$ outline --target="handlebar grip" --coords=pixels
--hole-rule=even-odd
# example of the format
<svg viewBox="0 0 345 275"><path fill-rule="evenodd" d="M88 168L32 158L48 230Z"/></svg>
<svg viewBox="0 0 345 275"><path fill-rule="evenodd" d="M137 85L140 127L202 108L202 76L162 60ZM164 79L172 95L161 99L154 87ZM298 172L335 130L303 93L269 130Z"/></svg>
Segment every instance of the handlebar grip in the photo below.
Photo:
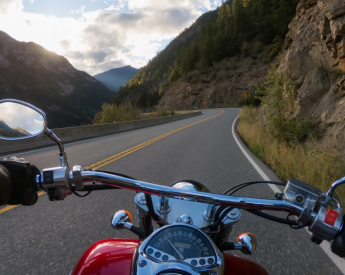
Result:
<svg viewBox="0 0 345 275"><path fill-rule="evenodd" d="M341 232L334 240L331 246L331 248L332 252L340 257L344 258L345 256L345 232L344 227Z"/></svg>

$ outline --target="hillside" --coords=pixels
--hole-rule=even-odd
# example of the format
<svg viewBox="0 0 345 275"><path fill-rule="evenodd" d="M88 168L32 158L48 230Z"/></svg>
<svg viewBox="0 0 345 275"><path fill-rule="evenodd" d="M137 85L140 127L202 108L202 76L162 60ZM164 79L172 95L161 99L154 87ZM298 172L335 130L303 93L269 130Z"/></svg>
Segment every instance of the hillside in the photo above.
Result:
<svg viewBox="0 0 345 275"><path fill-rule="evenodd" d="M104 84L110 89L116 92L120 89L120 87L125 85L127 81L128 81L140 70L129 66L124 66L126 67L117 68L92 76L96 79L100 81Z"/></svg>
<svg viewBox="0 0 345 275"><path fill-rule="evenodd" d="M8 126L4 120L0 119L0 136L7 137L19 137L32 135L30 133L23 129L18 127L12 129L12 128Z"/></svg>
<svg viewBox="0 0 345 275"><path fill-rule="evenodd" d="M26 43L17 41L5 33L0 31L0 99L11 98L22 100L30 103L41 109L47 114L48 122L48 127L53 128L73 126L90 123L96 112L100 110L103 102L109 102L114 93L110 90L102 83L95 79L85 72L76 70L65 58L47 50L40 46L32 42Z"/></svg>
<svg viewBox="0 0 345 275"><path fill-rule="evenodd" d="M298 6L296 15L289 25L289 32L285 39L283 56L278 68L280 73L286 73L296 85L296 95L293 112L290 115L291 118L302 118L306 116L312 117L315 121L319 121L325 130L323 137L323 142L325 146L332 146L345 157L345 97L345 53L344 49L345 37L345 4L343 0L334 0L330 1L322 0L301 0Z"/></svg>
<svg viewBox="0 0 345 275"><path fill-rule="evenodd" d="M222 97L200 92L202 90L217 90L220 86L229 84L229 79L235 74L239 73L243 75L246 71L251 72L250 68L259 64L267 65L276 57L279 52L288 29L288 25L296 13L296 7L299 0L233 0L225 2L216 10L205 13L190 27L186 29L178 36L160 53L155 57L130 80L120 90L112 101L116 103L129 101L143 108L156 105L160 100L178 108L192 107L179 104L187 98L181 94L186 94L188 89L194 89L190 86L177 84L185 80L187 84L191 82L200 84L199 92L193 91L194 96L188 97L188 102L194 102L197 96L199 102L203 102L204 107L216 105L227 105L237 103L242 92L252 92L255 87L248 87L243 90L234 90L236 101L234 102L234 97L227 95ZM267 74L257 66L255 74L261 79ZM215 77L221 69L222 78ZM215 82L217 88L211 83L216 79L222 83ZM241 66L243 60L249 67ZM252 59L255 63L248 62L248 57ZM208 98L218 98L214 102ZM257 70L264 74L258 75ZM243 71L237 71L240 66Z"/></svg>

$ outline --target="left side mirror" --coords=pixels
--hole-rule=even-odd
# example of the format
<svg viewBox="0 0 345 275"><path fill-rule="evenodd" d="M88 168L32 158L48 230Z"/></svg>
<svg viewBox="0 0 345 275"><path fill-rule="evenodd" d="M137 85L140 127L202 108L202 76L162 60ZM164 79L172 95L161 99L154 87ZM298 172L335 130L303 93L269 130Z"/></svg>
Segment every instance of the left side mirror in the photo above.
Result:
<svg viewBox="0 0 345 275"><path fill-rule="evenodd" d="M17 100L9 99L0 100L0 139L9 140L18 140L32 138L38 136L42 134L46 128L46 122L45 113L34 106L25 102Z"/></svg>

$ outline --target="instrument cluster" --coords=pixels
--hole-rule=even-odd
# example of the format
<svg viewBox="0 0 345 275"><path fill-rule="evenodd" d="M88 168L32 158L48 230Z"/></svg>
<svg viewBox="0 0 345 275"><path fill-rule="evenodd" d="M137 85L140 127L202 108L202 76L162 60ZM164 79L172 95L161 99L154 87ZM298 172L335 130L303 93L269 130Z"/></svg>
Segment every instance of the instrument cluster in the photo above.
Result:
<svg viewBox="0 0 345 275"><path fill-rule="evenodd" d="M217 260L214 247L206 235L196 228L192 226L180 225L176 225L165 228L153 236L148 242L144 250L145 254L150 258L158 262L163 262L176 261L183 262L194 267L206 267L215 264Z"/></svg>

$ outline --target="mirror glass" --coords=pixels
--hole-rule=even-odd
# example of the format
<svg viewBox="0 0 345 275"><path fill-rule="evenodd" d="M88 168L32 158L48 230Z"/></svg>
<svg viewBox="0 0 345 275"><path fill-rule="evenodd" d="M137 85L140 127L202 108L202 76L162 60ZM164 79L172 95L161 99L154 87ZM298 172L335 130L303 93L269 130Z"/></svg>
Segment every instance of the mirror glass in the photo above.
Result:
<svg viewBox="0 0 345 275"><path fill-rule="evenodd" d="M44 129L45 123L43 115L31 108L27 106L18 103L10 102L2 102L0 105L0 138L13 139L21 139L36 136L41 133Z"/></svg>

